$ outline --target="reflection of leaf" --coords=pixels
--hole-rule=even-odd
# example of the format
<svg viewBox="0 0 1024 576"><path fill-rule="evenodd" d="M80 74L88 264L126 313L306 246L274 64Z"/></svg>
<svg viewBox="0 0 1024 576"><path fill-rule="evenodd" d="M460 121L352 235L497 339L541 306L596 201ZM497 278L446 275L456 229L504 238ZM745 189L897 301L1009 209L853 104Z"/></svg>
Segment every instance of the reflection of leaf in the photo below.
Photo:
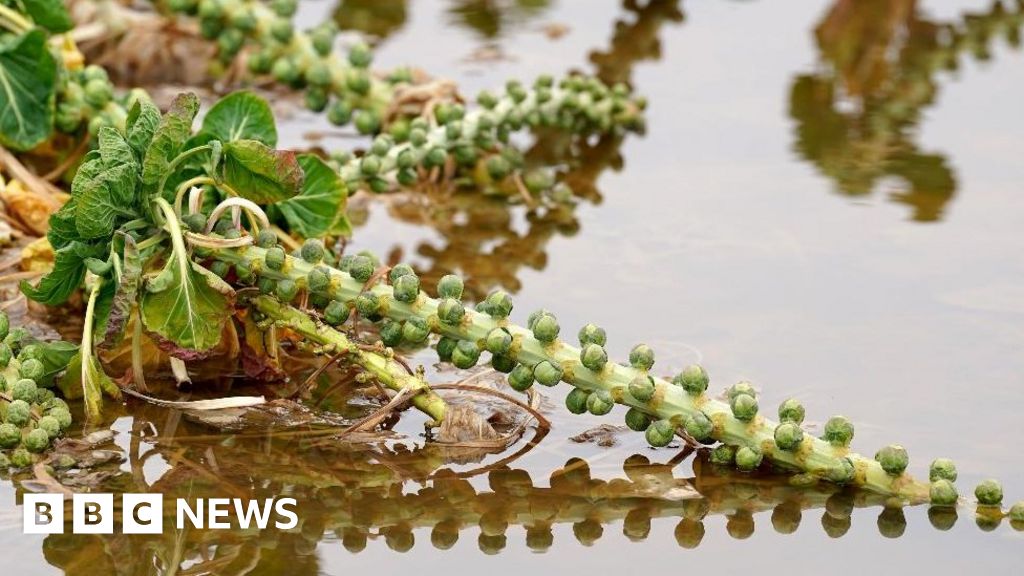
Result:
<svg viewBox="0 0 1024 576"><path fill-rule="evenodd" d="M351 231L346 212L347 188L340 175L316 156L307 154L298 156L298 161L304 173L303 185L301 193L284 201L275 204L288 223L290 230L306 238L317 238L329 234L348 235Z"/></svg>
<svg viewBox="0 0 1024 576"><path fill-rule="evenodd" d="M199 101L195 94L187 93L176 97L167 113L163 116L148 148L143 163L142 181L147 192L155 193L157 185L170 169L170 162L180 154L191 133L192 122L199 109Z"/></svg>
<svg viewBox="0 0 1024 576"><path fill-rule="evenodd" d="M202 352L210 349L219 343L225 323L232 313L232 290L224 281L204 268L175 253L157 276L149 280L140 302L142 317L147 329L179 347Z"/></svg>
<svg viewBox="0 0 1024 576"><path fill-rule="evenodd" d="M240 140L226 143L224 147L224 179L240 196L261 204L277 202L290 198L300 192L302 185L303 173L293 152L275 150L255 140Z"/></svg>
<svg viewBox="0 0 1024 576"><path fill-rule="evenodd" d="M16 150L26 150L34 147L49 137L54 120L56 67L55 60L46 45L46 36L42 30L35 29L13 40L0 44L0 144Z"/></svg>
<svg viewBox="0 0 1024 576"><path fill-rule="evenodd" d="M61 0L21 0L22 5L35 24L52 32L57 33L68 31L73 27L73 22L64 4Z"/></svg>
<svg viewBox="0 0 1024 576"><path fill-rule="evenodd" d="M246 139L255 140L272 147L277 144L277 133L274 118L270 107L265 100L249 91L239 91L228 95L219 101L208 111L203 119L201 133L206 133L226 143L227 142Z"/></svg>

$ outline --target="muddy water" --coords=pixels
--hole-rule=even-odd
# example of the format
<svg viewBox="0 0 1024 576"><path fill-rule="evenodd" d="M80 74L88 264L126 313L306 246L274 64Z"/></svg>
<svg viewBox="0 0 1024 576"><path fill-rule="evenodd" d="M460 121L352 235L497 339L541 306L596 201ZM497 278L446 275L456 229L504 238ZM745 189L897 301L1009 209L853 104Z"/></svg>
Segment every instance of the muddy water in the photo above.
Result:
<svg viewBox="0 0 1024 576"><path fill-rule="evenodd" d="M378 61L383 67L414 62L471 90L498 85L508 78L581 69L631 83L650 100L648 135L597 146L579 180L595 186L577 210L536 218L494 203L459 200L426 209L414 203L368 204L355 245L409 259L430 275L464 272L478 293L499 285L516 292L517 318L538 307L551 308L568 328L595 321L610 332L609 351L619 359L640 340L656 347L659 371L669 373L696 359L704 363L718 388L746 378L761 388L766 407L793 395L804 402L813 423L840 411L857 423L856 447L866 453L893 441L907 446L917 476L934 456L951 456L960 464L962 490L989 476L1003 479L1009 502L1024 499L1024 467L1020 461L1024 320L1024 203L1018 104L1024 93L1024 56L999 29L1011 20L984 1L655 2L641 10L615 2L389 2L341 2L344 25L383 34ZM1004 572L1022 560L1024 533L962 513L958 519L919 508L887 511L868 495L792 487L780 478L729 475L678 449L650 450L636 434L616 434L611 448L567 439L610 418L566 416L559 389L550 397L552 432L503 470L486 466L529 445L524 440L503 454L487 456L421 445L415 413L397 427L407 438L364 449L292 437L209 437L209 428L137 406L113 424L124 463L107 464L102 484L111 490L159 490L168 495L293 495L300 501L301 530L168 533L162 538L28 537L20 534L13 484L3 482L0 545L22 574L172 573L279 574L408 573L412 571L509 574L574 570L598 574L637 570L755 569L775 573ZM306 2L302 17L313 20L339 9L328 2ZM318 125L300 116L290 128L294 139ZM431 371L435 383L464 375ZM949 49L950 29L966 33Z"/></svg>

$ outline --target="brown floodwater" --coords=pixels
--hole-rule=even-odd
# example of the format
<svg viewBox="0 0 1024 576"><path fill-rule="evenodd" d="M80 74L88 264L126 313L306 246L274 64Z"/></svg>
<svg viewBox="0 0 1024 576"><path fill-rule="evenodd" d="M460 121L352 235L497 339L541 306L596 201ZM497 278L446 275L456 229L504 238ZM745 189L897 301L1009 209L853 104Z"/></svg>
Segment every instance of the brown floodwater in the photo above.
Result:
<svg viewBox="0 0 1024 576"><path fill-rule="evenodd" d="M1021 4L966 0L598 1L319 0L301 4L307 23L332 16L344 27L378 35L380 67L413 64L456 81L469 93L517 78L579 70L630 83L649 100L647 135L594 143L571 154L587 161L569 175L586 197L575 209L538 214L473 197L356 202L354 247L410 261L429 278L453 271L466 275L473 295L501 286L515 293L516 320L540 306L554 311L566 328L594 321L608 329L610 355L622 359L637 342L648 342L659 354L655 370L667 374L699 359L719 389L744 378L761 388L765 407L795 396L806 405L812 425L840 412L857 423L856 449L866 454L894 441L907 447L917 477L937 455L957 460L962 492L988 476L1002 479L1008 503L1024 500L1020 407L1024 404L1024 136L1019 119L1024 93ZM545 389L552 430L535 441L532 430L500 455L423 443L421 415L406 412L392 437L378 443L343 445L324 435L263 432L223 433L171 411L133 404L113 417L114 440L86 482L114 492L160 491L167 497L295 497L301 522L295 530L168 531L162 536L27 536L20 533L20 493L36 486L22 478L0 480L0 546L15 574L430 574L625 573L630 570L853 574L912 570L931 574L1008 573L1024 559L1023 527L923 508L888 509L873 495L791 485L785 477L725 472L680 447L651 450L637 433L612 433L613 445L569 439L604 422L619 423L620 408L607 417L571 416L561 406L564 389ZM324 124L314 115L299 114L284 128L292 145ZM436 370L425 352L409 359L426 364L431 382L456 381L467 374ZM530 148L538 162L566 157L557 139ZM372 411L372 404L331 405L351 419ZM348 135L330 133L320 145L360 145Z"/></svg>

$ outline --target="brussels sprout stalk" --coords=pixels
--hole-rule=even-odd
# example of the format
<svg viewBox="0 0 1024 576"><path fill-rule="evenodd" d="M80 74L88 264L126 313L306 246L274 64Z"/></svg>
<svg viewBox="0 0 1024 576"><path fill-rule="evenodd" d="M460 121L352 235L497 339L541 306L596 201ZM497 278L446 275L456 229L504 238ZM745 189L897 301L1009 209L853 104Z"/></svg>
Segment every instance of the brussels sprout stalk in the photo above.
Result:
<svg viewBox="0 0 1024 576"><path fill-rule="evenodd" d="M695 396L661 378L653 378L656 392L648 402L641 402L628 393L630 382L647 372L608 361L599 372L586 368L580 363L580 349L558 340L546 344L535 338L532 331L480 312L467 309L460 322L453 324L438 321L438 308L441 302L422 293L411 304L395 300L391 286L379 284L368 288L345 272L328 267L331 297L344 301L352 301L362 294L370 294L378 299L380 315L399 321L417 318L428 323L433 331L447 337L470 342L483 342L494 328L502 327L513 336L512 352L518 361L529 367L547 361L561 368L564 381L579 389L605 392L617 403L632 407L653 417L669 421L678 430L686 419L703 413L713 424L711 438L729 445L751 448L778 466L803 472L824 479L845 467L844 459L854 466L851 483L869 490L914 503L928 501L929 486L903 474L893 476L886 472L878 462L808 435L795 450L781 450L775 444L774 431L778 424L760 414L748 422L734 418L730 405L705 394ZM267 251L254 245L238 249L216 250L213 257L232 264L244 264L270 278L289 278L298 283L302 283L314 266L290 255L279 270L261 270Z"/></svg>
<svg viewBox="0 0 1024 576"><path fill-rule="evenodd" d="M446 404L440 397L433 392L421 377L409 374L405 367L383 353L367 350L352 342L345 334L311 318L305 313L293 307L282 304L276 299L265 295L253 298L252 302L255 308L278 326L293 330L304 337L325 347L332 353L345 353L350 359L373 375L383 385L397 392L408 390L416 391L411 401L414 406L432 419L427 426L432 427L438 425L445 418Z"/></svg>

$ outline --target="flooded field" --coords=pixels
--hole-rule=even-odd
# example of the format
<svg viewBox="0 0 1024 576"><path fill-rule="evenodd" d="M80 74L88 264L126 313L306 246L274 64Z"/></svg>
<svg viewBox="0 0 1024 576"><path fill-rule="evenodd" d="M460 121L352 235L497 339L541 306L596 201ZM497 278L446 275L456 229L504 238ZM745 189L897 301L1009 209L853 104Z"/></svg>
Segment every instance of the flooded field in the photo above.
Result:
<svg viewBox="0 0 1024 576"><path fill-rule="evenodd" d="M1020 406L1024 405L1024 165L1019 105L1024 98L1024 4L936 0L638 1L306 0L298 19L311 25L331 17L344 29L377 36L377 68L414 64L472 94L514 79L579 70L631 86L648 101L645 135L593 140L569 152L555 136L528 142L528 157L552 162L569 155L581 163L566 176L582 199L574 206L540 212L476 194L357 196L349 204L355 232L350 248L412 263L429 286L451 271L463 275L474 300L499 287L514 294L517 317L540 307L554 311L566 328L595 322L608 330L608 355L622 360L638 341L657 349L656 374L669 375L698 360L708 371L714 391L741 380L754 382L766 408L794 396L807 407L807 429L818 433L829 416L843 413L857 424L854 447L866 454L895 441L908 449L912 474L926 477L933 456L956 459L963 493L986 477L1002 480L1008 504L1024 499ZM374 412L378 405L356 393L350 372L320 373L320 404L337 415L328 422L307 411L289 415L290 429L202 419L132 400L105 413L114 439L89 452L96 465L79 485L110 492L162 492L166 497L295 497L301 522L296 530L167 531L163 536L22 535L20 495L40 488L30 473L0 479L0 546L17 575L167 574L274 575L408 574L413 571L502 574L573 572L605 574L642 570L855 574L912 570L931 574L1006 573L1024 560L1024 527L961 510L887 507L880 496L823 485L799 486L783 474L727 471L680 443L656 449L620 425L625 408L604 417L568 414L561 388L542 388L537 402L550 430L495 401L491 422L523 435L505 450L425 442L422 414L408 410L386 436L338 440L329 433ZM326 128L321 116L292 109L280 129L285 147L365 146L353 132ZM440 368L432 351L408 353L406 362L425 365L429 383L503 380L491 371ZM205 368L222 389L269 391L214 366ZM314 369L296 362L296 382Z"/></svg>

